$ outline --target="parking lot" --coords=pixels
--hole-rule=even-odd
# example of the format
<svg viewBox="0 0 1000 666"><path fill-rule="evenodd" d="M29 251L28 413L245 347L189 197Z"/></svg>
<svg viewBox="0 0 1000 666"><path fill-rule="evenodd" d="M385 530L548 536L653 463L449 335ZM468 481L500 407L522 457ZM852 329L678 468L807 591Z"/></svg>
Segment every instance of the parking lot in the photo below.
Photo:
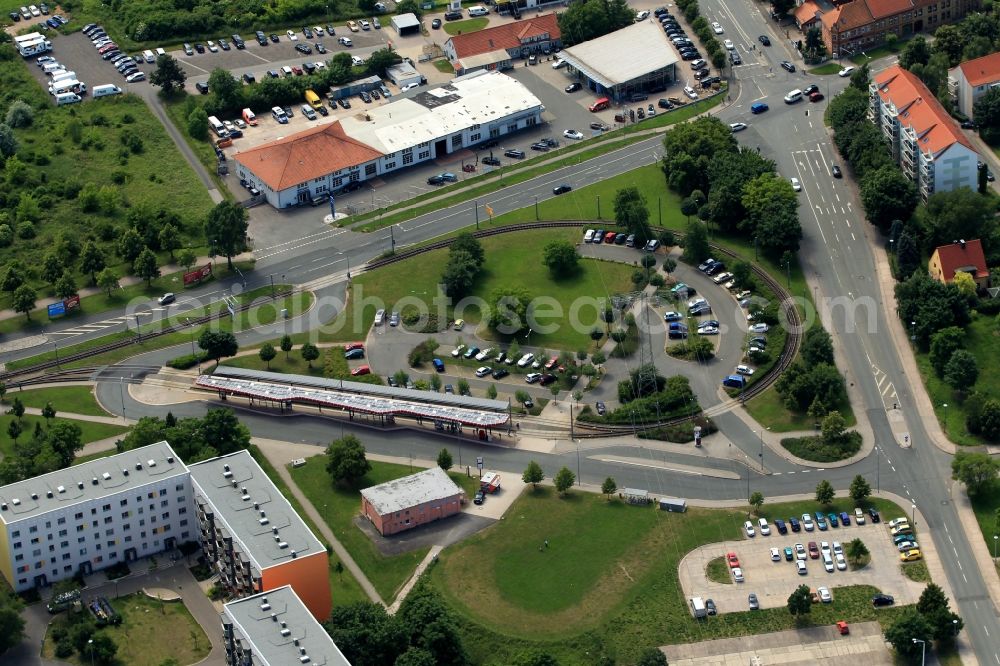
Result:
<svg viewBox="0 0 1000 666"><path fill-rule="evenodd" d="M720 613L748 611L748 594L756 593L762 608L784 607L791 592L804 583L814 590L820 586L828 587L836 599L837 587L852 585L870 585L896 598L897 604L915 603L924 585L910 580L902 572L898 551L893 544L885 523L873 524L869 521L865 525L834 528L822 531L781 534L772 526L770 536L763 536L758 531L755 537L703 546L689 553L679 565L679 575L686 598L697 596L714 599ZM870 564L859 570L825 572L822 559L806 559L807 575L798 575L794 561L772 561L769 549L791 547L798 543L805 545L812 541L840 542L845 549L853 538L861 538L871 553ZM730 552L737 554L745 579L743 583L719 583L708 580L705 569L711 560L725 556Z"/></svg>

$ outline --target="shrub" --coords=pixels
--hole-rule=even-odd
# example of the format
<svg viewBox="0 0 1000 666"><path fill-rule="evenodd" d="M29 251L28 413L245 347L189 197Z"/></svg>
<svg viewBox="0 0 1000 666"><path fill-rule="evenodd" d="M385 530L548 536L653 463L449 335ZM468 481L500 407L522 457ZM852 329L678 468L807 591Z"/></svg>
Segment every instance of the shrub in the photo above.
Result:
<svg viewBox="0 0 1000 666"><path fill-rule="evenodd" d="M188 369L202 362L206 361L208 355L204 352L198 352L194 354L188 354L173 358L167 362L166 366L176 369Z"/></svg>
<svg viewBox="0 0 1000 666"><path fill-rule="evenodd" d="M34 224L28 220L17 225L17 236L22 239L32 239L36 237L37 233Z"/></svg>
<svg viewBox="0 0 1000 666"><path fill-rule="evenodd" d="M435 350L439 347L439 343L433 339L428 339L415 346L410 352L408 357L408 361L411 367L421 367L424 363L428 363L433 359Z"/></svg>
<svg viewBox="0 0 1000 666"><path fill-rule="evenodd" d="M8 247L13 243L14 237L14 233L11 227L7 224L0 224L0 247Z"/></svg>

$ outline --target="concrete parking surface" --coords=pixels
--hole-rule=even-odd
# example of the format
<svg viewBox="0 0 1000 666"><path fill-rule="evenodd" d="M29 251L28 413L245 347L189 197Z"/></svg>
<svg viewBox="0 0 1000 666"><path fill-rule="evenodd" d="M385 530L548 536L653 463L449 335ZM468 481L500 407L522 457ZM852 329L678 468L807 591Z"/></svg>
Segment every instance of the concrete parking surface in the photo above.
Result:
<svg viewBox="0 0 1000 666"><path fill-rule="evenodd" d="M748 594L756 593L762 608L784 607L791 592L802 583L814 588L826 585L836 598L836 588L851 585L870 585L893 597L901 604L915 603L924 585L905 578L900 565L899 554L884 523L847 526L825 531L802 532L779 535L774 527L770 536L757 535L753 538L707 545L690 552L679 565L679 575L686 598L697 596L714 599L720 613L748 611ZM796 543L807 545L809 541L840 542L844 547L855 538L861 538L871 553L871 562L864 569L826 572L821 559L806 559L808 574L798 575L793 561L786 561L783 555L779 562L771 561L770 548L783 549ZM746 582L727 584L709 581L705 572L709 561L724 556L729 552L737 553Z"/></svg>

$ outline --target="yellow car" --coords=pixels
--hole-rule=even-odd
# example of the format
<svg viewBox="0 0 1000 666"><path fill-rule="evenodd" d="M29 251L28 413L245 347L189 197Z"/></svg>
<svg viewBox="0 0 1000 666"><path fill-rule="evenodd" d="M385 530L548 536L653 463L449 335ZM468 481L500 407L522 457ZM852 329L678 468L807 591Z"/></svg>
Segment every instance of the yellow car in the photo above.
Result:
<svg viewBox="0 0 1000 666"><path fill-rule="evenodd" d="M464 319L459 319L454 322L453 329L456 331L460 331L464 328L465 324Z"/></svg>
<svg viewBox="0 0 1000 666"><path fill-rule="evenodd" d="M907 552L900 554L900 560L903 562L907 562L914 561L922 559L921 553L919 549L914 549Z"/></svg>
<svg viewBox="0 0 1000 666"><path fill-rule="evenodd" d="M358 23L352 20L347 21L347 27L353 32L359 32L359 28Z"/></svg>

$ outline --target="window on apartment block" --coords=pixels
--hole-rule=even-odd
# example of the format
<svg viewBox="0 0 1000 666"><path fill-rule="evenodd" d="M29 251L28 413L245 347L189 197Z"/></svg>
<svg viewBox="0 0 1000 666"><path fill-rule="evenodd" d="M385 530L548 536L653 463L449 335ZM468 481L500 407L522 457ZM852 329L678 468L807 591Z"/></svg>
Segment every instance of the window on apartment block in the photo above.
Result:
<svg viewBox="0 0 1000 666"><path fill-rule="evenodd" d="M81 520L83 517L83 513L81 512L79 512L75 514L75 519L77 520Z"/></svg>
<svg viewBox="0 0 1000 666"><path fill-rule="evenodd" d="M62 525L66 523L66 519L65 517L61 517L57 519L57 525Z"/></svg>
<svg viewBox="0 0 1000 666"><path fill-rule="evenodd" d="M37 526L33 525L29 527L29 533L32 534L37 533L38 529Z"/></svg>

